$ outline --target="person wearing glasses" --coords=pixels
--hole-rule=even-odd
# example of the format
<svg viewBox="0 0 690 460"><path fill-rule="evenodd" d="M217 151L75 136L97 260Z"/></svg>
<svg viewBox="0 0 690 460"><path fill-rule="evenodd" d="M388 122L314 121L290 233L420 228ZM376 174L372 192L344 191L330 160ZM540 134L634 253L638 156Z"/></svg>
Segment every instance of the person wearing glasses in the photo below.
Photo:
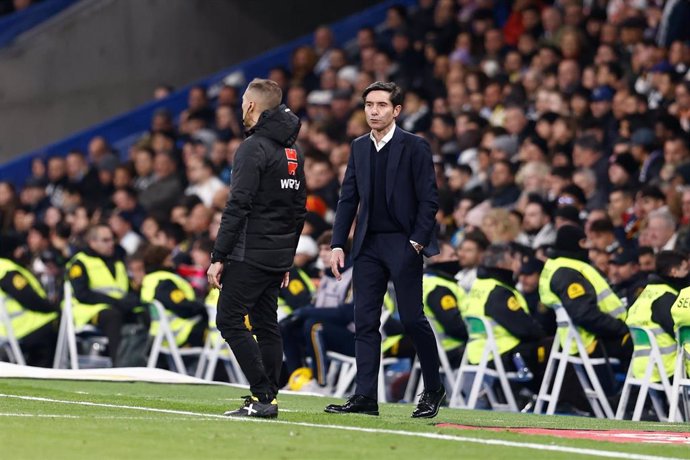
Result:
<svg viewBox="0 0 690 460"><path fill-rule="evenodd" d="M67 277L73 291L72 306L75 326L78 330L89 324L97 326L108 339L108 350L114 366L118 366L118 349L122 338L121 331L123 324L140 322L143 308L139 308L139 296L131 291L126 266L116 247L113 232L107 225L99 224L90 228L87 233L87 248L74 256L67 264Z"/></svg>

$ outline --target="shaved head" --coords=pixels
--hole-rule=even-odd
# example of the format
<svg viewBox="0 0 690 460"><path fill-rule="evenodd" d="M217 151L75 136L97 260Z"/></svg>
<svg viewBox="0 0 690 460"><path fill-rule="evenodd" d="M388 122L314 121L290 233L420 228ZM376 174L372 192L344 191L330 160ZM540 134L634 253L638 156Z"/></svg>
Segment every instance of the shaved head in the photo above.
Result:
<svg viewBox="0 0 690 460"><path fill-rule="evenodd" d="M246 97L257 104L258 108L262 111L275 109L282 102L282 91L279 85L275 81L266 79L260 79L256 78L250 82L245 93Z"/></svg>
<svg viewBox="0 0 690 460"><path fill-rule="evenodd" d="M274 81L266 79L254 79L249 84L242 98L242 106L243 124L248 129L254 126L263 112L267 110L274 110L279 106L282 100L282 91L278 84Z"/></svg>

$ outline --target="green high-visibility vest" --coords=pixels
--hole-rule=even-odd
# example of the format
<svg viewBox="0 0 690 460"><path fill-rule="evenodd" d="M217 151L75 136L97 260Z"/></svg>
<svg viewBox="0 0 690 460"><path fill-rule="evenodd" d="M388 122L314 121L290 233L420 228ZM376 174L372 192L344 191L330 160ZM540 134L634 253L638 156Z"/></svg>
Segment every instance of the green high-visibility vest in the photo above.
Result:
<svg viewBox="0 0 690 460"><path fill-rule="evenodd" d="M174 273L165 270L161 270L147 274L143 279L141 290L141 299L143 303L148 304L155 300L155 291L160 282L165 281L171 281L180 292L181 299L194 301L196 297L193 289L190 283L180 276ZM168 314L167 316L170 327L175 337L176 345L181 346L186 342L194 326L201 321L201 317L186 318L182 318L176 315L172 312L166 310ZM155 336L158 332L160 325L159 321L152 318L150 329L150 335Z"/></svg>
<svg viewBox="0 0 690 460"><path fill-rule="evenodd" d="M89 289L93 291L105 294L116 299L121 299L129 292L129 279L125 265L122 261L118 260L115 263L115 275L112 274L104 261L99 257L91 256L83 252L79 252L67 263L67 272L70 278L79 276L77 272L82 269L74 263L80 261L85 268L89 283ZM88 304L82 303L73 295L72 303L74 322L77 327L81 327L85 325L101 311L111 306L105 303L97 304Z"/></svg>
<svg viewBox="0 0 690 460"><path fill-rule="evenodd" d="M4 299L5 308L9 316L13 332L16 338L20 340L54 320L58 317L57 313L48 313L33 311L25 308L16 300L10 296L0 288L0 294ZM9 272L16 271L22 276L14 275L16 278L11 281L17 289L25 289L27 284L32 289L42 298L46 298L45 292L40 283L33 274L21 266L8 259L0 258L0 280L5 278ZM0 336L7 336L7 332L4 324L0 322Z"/></svg>
<svg viewBox="0 0 690 460"><path fill-rule="evenodd" d="M654 335L659 348L666 373L669 377L673 375L676 356L676 343L675 338L665 332L663 328L652 320L652 304L663 295L669 293L678 296L678 291L665 284L648 284L629 310L626 322L629 326L647 327ZM633 374L636 378L644 378L647 365L649 361L649 351L652 347L644 340L640 344L633 335L634 348L637 356L632 360ZM655 367L651 378L653 382L659 382L661 378Z"/></svg>
<svg viewBox="0 0 690 460"><path fill-rule="evenodd" d="M679 327L690 325L690 287L686 287L680 291L674 303L671 308L671 314L674 321L674 328L677 333ZM686 371L690 374L690 342L684 345Z"/></svg>
<svg viewBox="0 0 690 460"><path fill-rule="evenodd" d="M303 283L304 287L310 292L312 296L316 290L316 288L310 277L301 269L296 269L300 280L295 280L291 279L287 288L292 292L293 289L300 289L299 282ZM293 310L286 302L282 297L278 297L278 308L282 316L286 316L292 313Z"/></svg>
<svg viewBox="0 0 690 460"><path fill-rule="evenodd" d="M529 314L528 304L522 295L514 288L491 278L478 278L473 284L467 298L465 314L489 319L492 324L492 328L497 348L500 355L512 349L520 343L519 339L511 334L508 330L494 322L489 315L485 312L489 296L494 289L500 286L510 291L517 301L518 306ZM466 348L468 355L468 359L471 364L478 364L481 360L486 341L483 335L475 335L470 331L469 341Z"/></svg>
<svg viewBox="0 0 690 460"><path fill-rule="evenodd" d="M569 268L577 271L582 274L587 281L593 285L597 298L597 304L600 311L618 319L625 320L626 314L626 309L624 304L613 291L600 273L589 264L573 258L559 257L554 259L548 259L541 273L539 281L539 293L541 302L546 306L553 309L562 307L562 301L551 289L551 281L556 271L562 268ZM576 326L585 348L591 353L596 345L596 337L585 329ZM559 324L557 332L563 346L567 335L567 326ZM573 343L569 352L573 354L577 354L577 346Z"/></svg>
<svg viewBox="0 0 690 460"><path fill-rule="evenodd" d="M440 335L443 348L447 351L461 346L464 342L446 335L442 324L437 321L432 310L429 306L428 299L430 294L436 289L440 287L446 288L452 292L441 299L441 307L445 310L454 308L459 310L464 301L466 295L456 282L431 274L425 274L423 278L423 289L424 311L429 320L433 322L435 329Z"/></svg>

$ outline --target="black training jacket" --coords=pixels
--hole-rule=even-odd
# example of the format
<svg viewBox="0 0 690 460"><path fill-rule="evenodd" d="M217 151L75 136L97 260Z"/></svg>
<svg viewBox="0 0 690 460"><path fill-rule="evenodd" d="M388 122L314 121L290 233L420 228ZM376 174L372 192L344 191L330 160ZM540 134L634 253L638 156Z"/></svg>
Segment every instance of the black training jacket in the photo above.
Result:
<svg viewBox="0 0 690 460"><path fill-rule="evenodd" d="M306 212L306 188L303 156L294 146L300 127L300 120L284 105L280 105L277 109L263 112L254 128L248 132L248 136L237 150L233 164L230 196L223 213L220 229L214 248L214 259L241 261L268 271L288 271L292 265L298 239L302 229Z"/></svg>

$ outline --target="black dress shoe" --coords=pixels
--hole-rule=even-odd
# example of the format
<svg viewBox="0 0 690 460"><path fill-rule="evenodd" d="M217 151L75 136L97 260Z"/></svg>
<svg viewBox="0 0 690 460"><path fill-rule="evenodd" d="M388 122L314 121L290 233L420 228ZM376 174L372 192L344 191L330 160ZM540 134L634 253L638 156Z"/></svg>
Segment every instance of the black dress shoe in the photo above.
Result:
<svg viewBox="0 0 690 460"><path fill-rule="evenodd" d="M330 413L350 413L379 416L377 400L360 395L352 395L345 404L341 405L335 404L328 405L325 409L325 412Z"/></svg>
<svg viewBox="0 0 690 460"><path fill-rule="evenodd" d="M434 418L438 413L441 405L445 399L446 395L446 389L442 386L438 391L432 391L424 390L422 394L419 402L412 414L412 418Z"/></svg>

